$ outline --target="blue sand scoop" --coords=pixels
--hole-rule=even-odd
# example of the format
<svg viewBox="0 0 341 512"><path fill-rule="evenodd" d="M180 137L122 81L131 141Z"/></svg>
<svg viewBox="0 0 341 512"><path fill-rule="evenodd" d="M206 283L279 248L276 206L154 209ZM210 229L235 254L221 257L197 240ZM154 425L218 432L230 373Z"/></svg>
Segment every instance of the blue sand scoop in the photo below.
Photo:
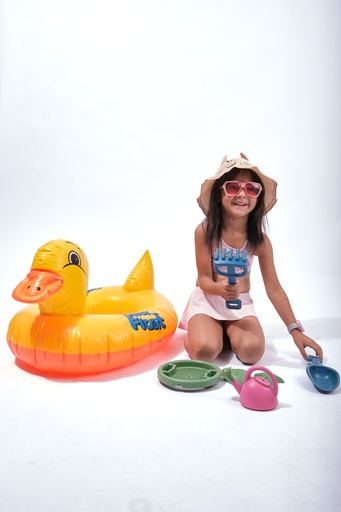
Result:
<svg viewBox="0 0 341 512"><path fill-rule="evenodd" d="M216 249L213 261L215 272L228 278L228 282L233 285L236 284L236 278L244 276L248 272L247 261L247 251L238 249L236 250L230 248L228 252L225 248L220 252L219 248ZM226 307L230 309L241 309L242 303L240 299L236 299L232 301L226 301Z"/></svg>
<svg viewBox="0 0 341 512"><path fill-rule="evenodd" d="M335 369L322 365L322 360L318 357L311 356L307 356L305 360L309 363L306 369L308 376L314 385L316 389L322 393L328 393L334 390L339 386L340 380L340 375Z"/></svg>

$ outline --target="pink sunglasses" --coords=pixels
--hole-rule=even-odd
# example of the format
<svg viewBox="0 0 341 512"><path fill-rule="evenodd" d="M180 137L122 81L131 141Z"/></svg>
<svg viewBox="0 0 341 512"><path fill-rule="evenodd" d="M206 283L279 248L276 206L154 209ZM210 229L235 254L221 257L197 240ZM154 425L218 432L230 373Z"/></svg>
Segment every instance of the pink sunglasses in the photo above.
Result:
<svg viewBox="0 0 341 512"><path fill-rule="evenodd" d="M262 190L262 186L256 182L245 182L247 183L236 181L226 181L221 188L223 189L226 195L230 196L234 196L239 194L242 188L243 188L247 196L250 197L255 198L259 196Z"/></svg>

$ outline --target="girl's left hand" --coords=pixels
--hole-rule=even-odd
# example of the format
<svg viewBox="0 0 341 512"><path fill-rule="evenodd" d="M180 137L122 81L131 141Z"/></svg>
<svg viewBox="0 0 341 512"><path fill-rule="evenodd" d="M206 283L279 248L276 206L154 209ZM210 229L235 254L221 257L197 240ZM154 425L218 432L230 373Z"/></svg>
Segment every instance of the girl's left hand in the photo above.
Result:
<svg viewBox="0 0 341 512"><path fill-rule="evenodd" d="M296 329L291 333L295 343L299 350L304 360L307 356L305 349L307 347L308 347L312 348L315 352L316 356L320 357L323 361L323 351L321 347L312 339L307 336L302 332L297 329Z"/></svg>

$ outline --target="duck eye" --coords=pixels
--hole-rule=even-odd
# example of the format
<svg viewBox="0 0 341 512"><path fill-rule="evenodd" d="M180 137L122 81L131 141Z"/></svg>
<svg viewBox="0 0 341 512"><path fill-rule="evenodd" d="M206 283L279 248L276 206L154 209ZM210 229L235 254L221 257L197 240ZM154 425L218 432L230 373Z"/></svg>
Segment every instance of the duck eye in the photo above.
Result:
<svg viewBox="0 0 341 512"><path fill-rule="evenodd" d="M68 257L69 263L74 265L81 266L81 260L79 254L74 251L70 251Z"/></svg>

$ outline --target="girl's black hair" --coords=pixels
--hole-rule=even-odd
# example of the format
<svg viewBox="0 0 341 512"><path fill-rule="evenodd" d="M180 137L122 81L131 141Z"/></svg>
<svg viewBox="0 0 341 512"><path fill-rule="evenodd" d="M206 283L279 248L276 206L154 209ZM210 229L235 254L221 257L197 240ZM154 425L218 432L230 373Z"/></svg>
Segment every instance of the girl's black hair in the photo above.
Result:
<svg viewBox="0 0 341 512"><path fill-rule="evenodd" d="M206 242L211 251L213 244L220 242L222 231L222 221L221 186L227 181L231 181L235 180L237 176L240 176L246 173L251 176L251 181L262 184L262 190L260 195L258 196L256 206L249 215L247 225L247 236L248 250L255 251L259 245L263 243L263 227L265 231L265 207L264 198L265 194L264 185L257 173L250 169L245 170L235 167L215 181L211 194L210 200L209 211L207 217Z"/></svg>

